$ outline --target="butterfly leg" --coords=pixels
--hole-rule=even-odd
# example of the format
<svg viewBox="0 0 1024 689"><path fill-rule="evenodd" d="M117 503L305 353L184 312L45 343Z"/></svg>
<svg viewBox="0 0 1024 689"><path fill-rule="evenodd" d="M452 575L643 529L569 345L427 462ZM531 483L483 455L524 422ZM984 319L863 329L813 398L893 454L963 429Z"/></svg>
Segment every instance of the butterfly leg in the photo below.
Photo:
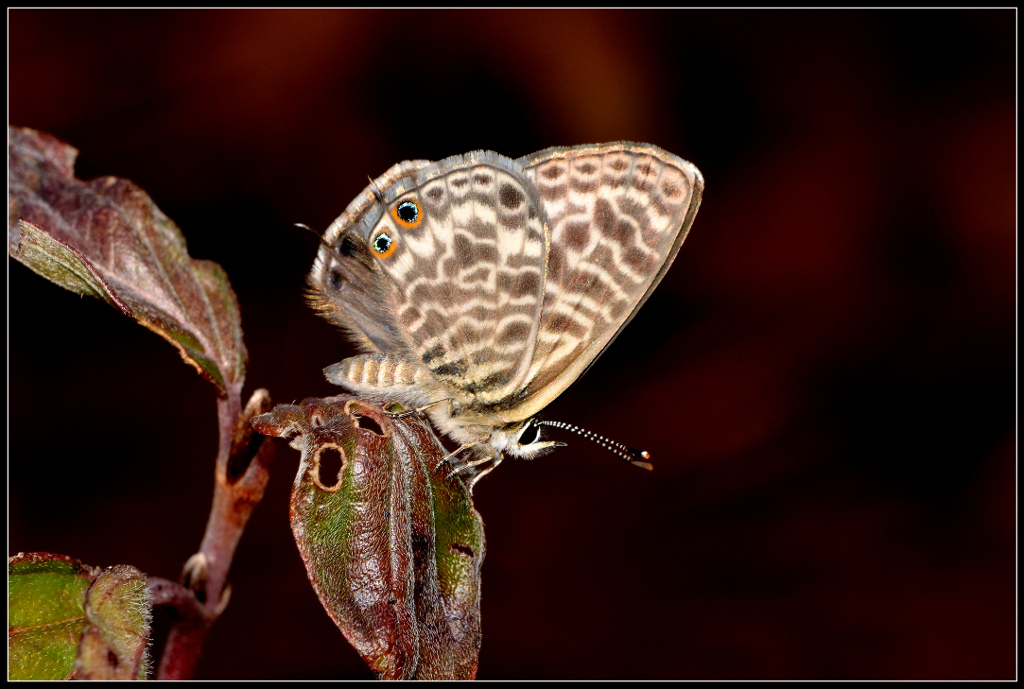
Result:
<svg viewBox="0 0 1024 689"><path fill-rule="evenodd" d="M503 457L500 453L497 457L483 459L469 464L462 468L462 469L482 463L488 459L492 459L494 460L492 464L486 468L472 476L467 483L467 487L471 492L475 485L480 479L492 471L502 462Z"/></svg>
<svg viewBox="0 0 1024 689"><path fill-rule="evenodd" d="M435 470L452 459L462 451L480 444L488 438L486 435L476 440L462 444L455 450L444 457L435 468ZM474 462L459 467L449 475L449 477L466 466L472 466L480 462Z"/></svg>
<svg viewBox="0 0 1024 689"><path fill-rule="evenodd" d="M447 398L438 400L416 408L402 412L397 413L385 412L386 415L395 418L402 418L416 414L417 414L431 407L444 402L448 402L449 406L449 413L451 413L452 398Z"/></svg>
<svg viewBox="0 0 1024 689"><path fill-rule="evenodd" d="M487 463L494 460L494 464L473 477L472 481L473 483L481 477L495 468L502 460L500 453L497 457L493 455L487 455L458 466L449 473L447 479L459 473ZM479 443L473 443L474 446Z"/></svg>

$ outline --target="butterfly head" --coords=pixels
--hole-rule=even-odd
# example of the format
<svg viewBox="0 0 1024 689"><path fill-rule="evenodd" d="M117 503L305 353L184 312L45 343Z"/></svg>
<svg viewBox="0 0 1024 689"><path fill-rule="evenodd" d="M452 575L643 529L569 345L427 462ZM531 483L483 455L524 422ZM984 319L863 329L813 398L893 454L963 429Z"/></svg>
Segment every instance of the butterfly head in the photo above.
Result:
<svg viewBox="0 0 1024 689"><path fill-rule="evenodd" d="M541 427L536 419L532 418L525 421L512 424L497 430L491 436L490 443L494 449L520 458L529 459L535 458L548 453L559 447L566 446L564 442L543 440L541 436Z"/></svg>

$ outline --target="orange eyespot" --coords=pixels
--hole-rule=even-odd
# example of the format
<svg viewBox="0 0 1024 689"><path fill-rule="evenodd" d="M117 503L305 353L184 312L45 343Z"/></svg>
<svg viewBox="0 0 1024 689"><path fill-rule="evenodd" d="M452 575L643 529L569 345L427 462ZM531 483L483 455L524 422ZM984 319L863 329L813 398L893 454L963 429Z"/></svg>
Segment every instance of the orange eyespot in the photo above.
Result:
<svg viewBox="0 0 1024 689"><path fill-rule="evenodd" d="M387 258L393 254L397 246L397 244L392 236L386 230L382 230L371 240L370 244L372 249L377 256L381 258Z"/></svg>
<svg viewBox="0 0 1024 689"><path fill-rule="evenodd" d="M391 215L402 227L409 228L413 228L419 225L422 220L422 212L418 203L411 200L406 200L398 203L391 211Z"/></svg>

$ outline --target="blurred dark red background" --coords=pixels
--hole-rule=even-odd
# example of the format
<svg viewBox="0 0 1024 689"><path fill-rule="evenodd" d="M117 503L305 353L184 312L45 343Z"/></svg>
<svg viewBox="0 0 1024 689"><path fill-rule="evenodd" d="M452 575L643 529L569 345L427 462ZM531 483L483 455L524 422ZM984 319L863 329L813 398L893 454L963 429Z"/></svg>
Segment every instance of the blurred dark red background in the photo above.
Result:
<svg viewBox="0 0 1024 689"><path fill-rule="evenodd" d="M550 146L621 140L650 141L699 165L708 186L691 234L660 288L599 363L551 406L547 418L562 419L652 451L655 472L633 469L584 440L535 462L507 461L477 486L475 500L487 526L480 678L1013 678L1016 672L1015 11L9 11L9 122L52 132L80 149L78 176L119 175L139 183L184 230L192 256L221 262L239 294L250 360L247 389L267 386L278 403L337 393L320 369L354 352L340 333L304 306L302 290L318 244L296 221L323 230L372 177L403 159L444 157L483 147L516 157ZM9 551L56 551L99 565L126 563L171 579L200 542L210 500L216 440L214 393L164 341L97 301L64 292L9 260ZM200 678L359 678L371 675L327 618L309 586L287 524L287 499L299 454L282 445L269 489L240 545L231 577L235 591L199 665Z"/></svg>

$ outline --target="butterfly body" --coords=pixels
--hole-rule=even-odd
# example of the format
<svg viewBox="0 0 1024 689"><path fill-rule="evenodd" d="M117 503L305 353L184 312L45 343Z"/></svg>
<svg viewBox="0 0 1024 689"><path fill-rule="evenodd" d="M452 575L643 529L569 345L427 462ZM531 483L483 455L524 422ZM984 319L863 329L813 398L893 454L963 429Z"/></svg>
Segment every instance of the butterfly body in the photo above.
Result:
<svg viewBox="0 0 1024 689"><path fill-rule="evenodd" d="M516 160L483 150L435 162L409 161L394 166L357 197L327 231L310 278L312 304L329 319L346 329L365 352L325 369L328 379L357 393L386 395L413 407L426 407L436 428L477 456L469 465L494 467L504 454L532 458L558 444L542 440L530 421L593 363L644 302L671 263L695 215L704 183L698 170L688 162L649 144L618 143L550 149Z"/></svg>

